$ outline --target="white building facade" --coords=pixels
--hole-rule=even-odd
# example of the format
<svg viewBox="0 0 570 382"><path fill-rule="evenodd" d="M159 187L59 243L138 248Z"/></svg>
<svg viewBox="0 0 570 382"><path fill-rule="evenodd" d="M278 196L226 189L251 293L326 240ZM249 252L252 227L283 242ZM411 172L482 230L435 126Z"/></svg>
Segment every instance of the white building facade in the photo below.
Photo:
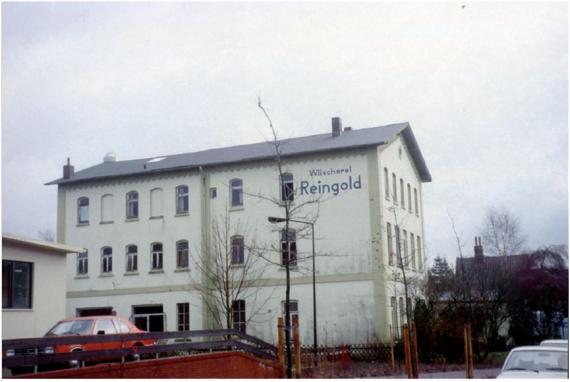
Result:
<svg viewBox="0 0 570 382"><path fill-rule="evenodd" d="M193 153L129 161L116 161L110 156L101 164L75 173L69 163L64 168L64 177L49 184L58 184L58 241L87 249L67 262L67 316L108 313L129 317L141 328L151 330L196 330L216 327L203 295L201 264L213 239L212 225L225 220L234 231L236 268L253 254L247 243L254 240L264 258L257 264L265 268L262 276L255 280L245 298L235 303L234 325L270 342L277 342L277 318L282 315L285 296L285 272L282 266L283 254L269 249L280 247L282 225L268 222L269 216L282 217L284 212L278 201L284 197L275 159L275 148L269 142ZM423 223L422 184L432 180L410 127L407 123L357 130L342 130L339 119L333 119L333 133L291 139L281 142L284 178L294 190L293 208L311 200L319 202L304 205L297 216L314 219L318 335L320 344L355 343L389 339L391 326L398 327L403 321L404 294L398 263L398 244L408 278L418 284L425 276L425 241ZM313 338L312 240L305 224L292 222L290 228L299 234L292 237L297 264L291 270L291 308L300 319L302 342L311 343Z"/></svg>

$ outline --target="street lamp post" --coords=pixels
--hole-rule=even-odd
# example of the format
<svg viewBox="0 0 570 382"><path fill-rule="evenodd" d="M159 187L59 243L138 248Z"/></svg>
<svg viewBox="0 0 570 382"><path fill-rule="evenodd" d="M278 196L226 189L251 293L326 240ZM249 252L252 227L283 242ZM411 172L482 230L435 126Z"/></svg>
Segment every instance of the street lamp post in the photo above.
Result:
<svg viewBox="0 0 570 382"><path fill-rule="evenodd" d="M317 363L317 351L318 347L317 342L317 319L316 296L316 287L315 264L315 246L314 223L312 222L293 219L289 219L289 221L298 223L307 224L311 226L312 239L312 267L313 289L313 322L314 344L313 343L314 351L314 359L316 365ZM272 217L268 217L268 221L271 223L278 223L285 222L285 218Z"/></svg>

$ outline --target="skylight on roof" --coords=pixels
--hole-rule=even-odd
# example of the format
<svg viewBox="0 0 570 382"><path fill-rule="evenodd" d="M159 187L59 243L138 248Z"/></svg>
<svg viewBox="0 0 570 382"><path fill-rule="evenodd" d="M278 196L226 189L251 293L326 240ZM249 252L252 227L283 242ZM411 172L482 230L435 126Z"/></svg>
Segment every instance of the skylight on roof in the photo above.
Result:
<svg viewBox="0 0 570 382"><path fill-rule="evenodd" d="M151 159L146 162L148 163L153 163L161 161L165 159L167 157L158 157Z"/></svg>

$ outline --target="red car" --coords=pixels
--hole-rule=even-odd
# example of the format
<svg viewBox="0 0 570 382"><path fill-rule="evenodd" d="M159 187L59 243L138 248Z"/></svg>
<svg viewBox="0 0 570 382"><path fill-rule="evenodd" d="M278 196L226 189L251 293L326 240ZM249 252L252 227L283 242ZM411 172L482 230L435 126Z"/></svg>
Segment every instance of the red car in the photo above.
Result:
<svg viewBox="0 0 570 382"><path fill-rule="evenodd" d="M59 322L51 329L47 332L46 337L57 336L90 335L105 335L129 333L147 333L139 329L127 319L115 316L92 316L90 317L84 317L65 319ZM108 342L100 342L77 344L56 345L53 347L48 347L44 349L43 353L62 353L78 351L85 351L104 350L126 348L133 348L145 346L151 346L155 344L155 340L151 339L143 339L141 340L130 340L122 342L118 341Z"/></svg>

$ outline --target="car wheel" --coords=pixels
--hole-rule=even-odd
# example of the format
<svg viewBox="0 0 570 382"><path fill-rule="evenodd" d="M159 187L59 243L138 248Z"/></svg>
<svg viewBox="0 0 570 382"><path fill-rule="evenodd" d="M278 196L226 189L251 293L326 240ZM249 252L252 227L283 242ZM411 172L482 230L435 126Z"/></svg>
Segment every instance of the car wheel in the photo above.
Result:
<svg viewBox="0 0 570 382"><path fill-rule="evenodd" d="M131 361L138 361L141 359L141 355L137 352L139 348L145 346L141 343L135 343L131 348L131 353L128 358Z"/></svg>
<svg viewBox="0 0 570 382"><path fill-rule="evenodd" d="M69 363L69 367L72 368L79 368L81 365L81 360L77 359L78 360L70 360ZM81 349L74 349L72 352L73 353L80 352L83 350Z"/></svg>

